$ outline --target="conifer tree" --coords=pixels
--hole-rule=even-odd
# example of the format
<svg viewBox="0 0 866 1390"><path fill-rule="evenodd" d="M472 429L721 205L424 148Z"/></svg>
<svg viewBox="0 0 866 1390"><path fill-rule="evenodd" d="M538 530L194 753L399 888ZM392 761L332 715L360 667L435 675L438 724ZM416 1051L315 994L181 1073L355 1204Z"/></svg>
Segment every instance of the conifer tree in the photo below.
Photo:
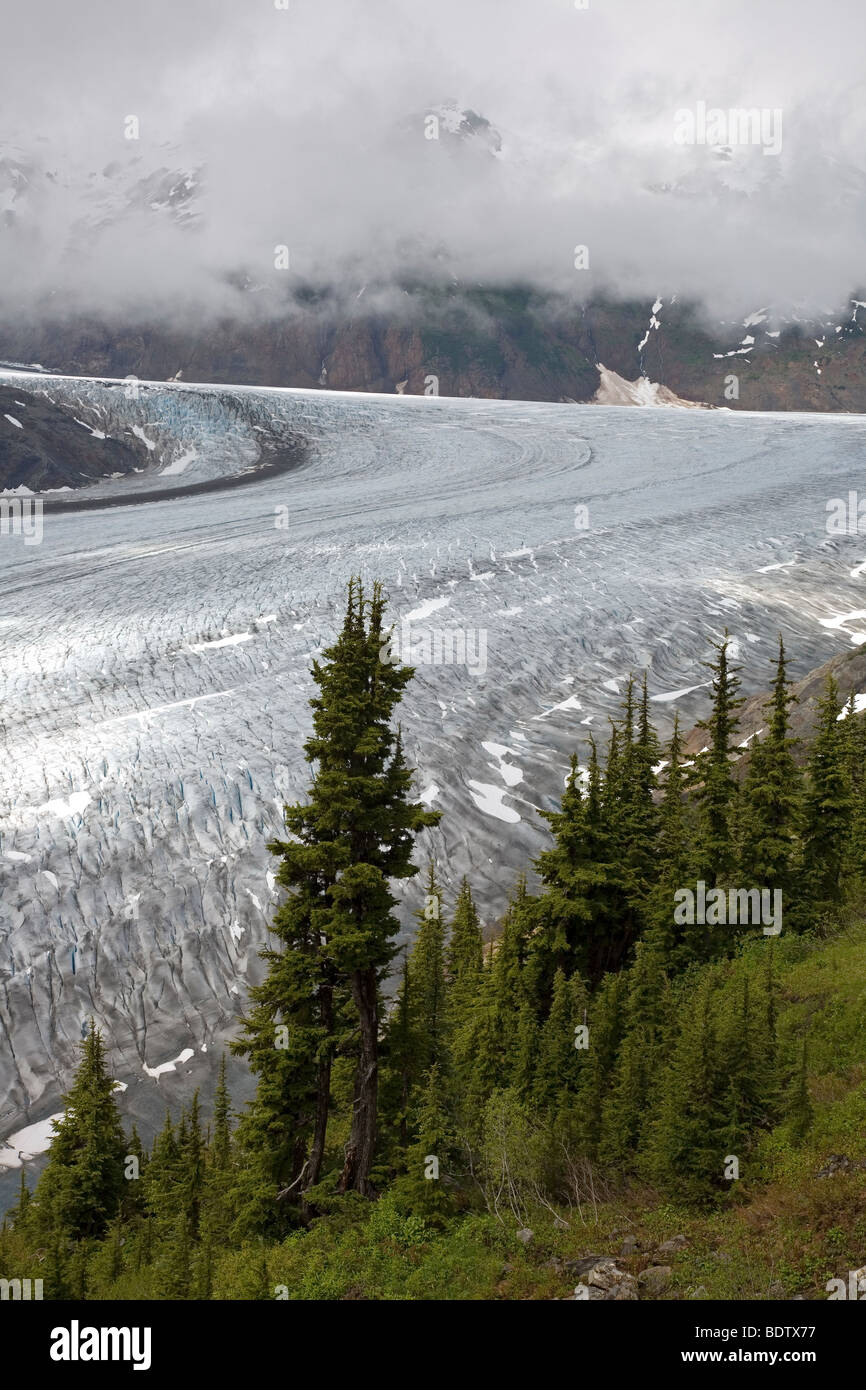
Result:
<svg viewBox="0 0 866 1390"><path fill-rule="evenodd" d="M837 685L832 675L828 675L823 694L818 706L816 730L807 765L807 786L805 796L801 882L805 909L805 924L813 925L825 915L837 908L843 898L845 853L853 819L850 782Z"/></svg>
<svg viewBox="0 0 866 1390"><path fill-rule="evenodd" d="M637 734L632 757L633 766L629 834L629 863L632 873L631 892L634 910L639 913L648 888L656 876L657 856L656 843L659 831L659 815L654 796L658 786L656 769L661 757L658 737L650 720L647 677L644 673L638 710Z"/></svg>
<svg viewBox="0 0 866 1390"><path fill-rule="evenodd" d="M50 1145L48 1161L39 1181L34 1199L42 1210L51 1211L51 1221L64 1236L76 1241L101 1237L116 1213L124 1192L124 1160L127 1147L115 1099L114 1082L107 1070L103 1040L92 1018L89 1031L81 1046L81 1060L71 1087L63 1099L64 1113L62 1119L54 1122L55 1133Z"/></svg>
<svg viewBox="0 0 866 1390"><path fill-rule="evenodd" d="M179 1160L182 1191L182 1211L193 1240L197 1237L199 1229L200 1211L204 1178L204 1146L201 1126L198 1094L196 1090L188 1113L184 1117L179 1145Z"/></svg>
<svg viewBox="0 0 866 1390"><path fill-rule="evenodd" d="M155 1228L160 1232L173 1229L183 1210L184 1202L184 1185L179 1142L170 1113L166 1112L165 1120L161 1130L154 1139L143 1183L145 1204Z"/></svg>
<svg viewBox="0 0 866 1390"><path fill-rule="evenodd" d="M602 1133L602 1115L624 1030L628 980L625 972L607 974L594 994L588 1011L589 1029L588 1048L582 1055L577 1095L578 1133L584 1152L592 1159L596 1158Z"/></svg>
<svg viewBox="0 0 866 1390"><path fill-rule="evenodd" d="M784 644L780 635L777 668L771 699L765 707L768 720L767 736L762 740L751 741L749 767L744 786L744 833L740 852L741 868L744 883L780 890L785 904L791 897L793 860L801 806L801 777L792 752L798 741L790 737L789 707L795 702L787 675Z"/></svg>
<svg viewBox="0 0 866 1390"><path fill-rule="evenodd" d="M26 1177L26 1169L22 1166L19 1185L19 1192L17 1204L13 1211L14 1225L20 1230L25 1223L28 1209L33 1196L28 1187Z"/></svg>
<svg viewBox="0 0 866 1390"><path fill-rule="evenodd" d="M602 1105L599 1158L607 1164L629 1166L640 1144L658 1076L663 1068L668 1027L669 995L662 954L658 941L650 937L637 944L635 959L627 975L627 997L624 1010L623 1037L611 1074L609 1090Z"/></svg>
<svg viewBox="0 0 866 1390"><path fill-rule="evenodd" d="M535 1079L534 1098L539 1107L553 1114L566 1106L568 1096L573 1096L577 1089L581 1055L576 1046L576 1028L583 1024L588 999L583 983L576 974L567 980L563 970L559 969L555 977L550 1011L540 1031Z"/></svg>
<svg viewBox="0 0 866 1390"><path fill-rule="evenodd" d="M847 883L859 885L861 893L866 875L866 713L857 713L855 695L852 689L846 708L846 716L843 722L843 736L847 752L848 778L852 802L851 825L846 851L844 871Z"/></svg>
<svg viewBox="0 0 866 1390"><path fill-rule="evenodd" d="M688 928L679 928L674 919L675 893L685 886L694 867L691 834L684 797L686 779L682 761L682 741L677 715L667 750L667 764L659 816L656 881L650 892L646 912L648 923L646 937L660 954L666 968L677 969L688 963L702 952L703 947L691 939Z"/></svg>
<svg viewBox="0 0 866 1390"><path fill-rule="evenodd" d="M713 969L703 969L696 988L683 999L680 1031L660 1085L659 1098L645 1144L645 1159L649 1173L674 1195L693 1202L704 1201L723 1185L726 1153L724 1138L729 1117L725 1105L726 1064L718 1046L714 1002L717 980Z"/></svg>
<svg viewBox="0 0 866 1390"><path fill-rule="evenodd" d="M437 1221L446 1216L452 1208L451 1187L451 1171L455 1156L455 1140L450 1116L448 1112L439 1064L434 1064L425 1075L420 1086L414 1126L415 1138L407 1153L406 1172L395 1185L395 1192L416 1212L429 1220Z"/></svg>
<svg viewBox="0 0 866 1390"><path fill-rule="evenodd" d="M382 1076L380 1090L380 1112L385 1126L396 1127L400 1145L407 1143L411 1089L421 1073L419 1053L421 1044L420 1031L417 1025L417 1009L413 983L410 978L408 953L404 950L402 962L402 977L395 1004L387 1021L383 1051Z"/></svg>
<svg viewBox="0 0 866 1390"><path fill-rule="evenodd" d="M802 1145L813 1123L814 1113L809 1093L808 1082L807 1043L804 1037L802 1046L799 1064L789 1086L785 1104L786 1118L795 1143Z"/></svg>
<svg viewBox="0 0 866 1390"><path fill-rule="evenodd" d="M460 890L451 927L447 953L447 1010L449 1026L452 1030L460 1025L476 999L482 976L483 962L483 932L468 881L464 875Z"/></svg>
<svg viewBox="0 0 866 1390"><path fill-rule="evenodd" d="M502 1084L505 1056L499 1025L500 1019L494 974L491 963L483 968L474 998L462 1017L453 1035L452 1050L454 1086L460 1114L466 1131L474 1135L484 1104L496 1087Z"/></svg>
<svg viewBox="0 0 866 1390"><path fill-rule="evenodd" d="M287 1196L318 1181L324 1149L330 1098L330 1069L340 1012L350 1014L354 1024L355 1084L351 1128L339 1185L368 1194L377 1133L379 1074L380 980L395 952L393 941L398 929L389 882L418 872L410 860L416 833L440 818L410 798L413 773L405 762L400 735L389 727L392 713L414 671L393 661L384 624L385 599L378 584L368 600L359 580L350 581L344 626L337 640L312 667L319 694L312 699L313 735L304 746L307 760L315 769L308 803L286 807L285 823L295 840L270 845L282 857L277 881L291 893L273 922L284 949L262 953L270 968L266 980L250 993L254 1006L236 1050L246 1054L260 1081L256 1099L238 1129L239 1144L268 1155L267 1174ZM274 1047L277 1027L288 1031L288 1047Z"/></svg>
<svg viewBox="0 0 866 1390"><path fill-rule="evenodd" d="M553 831L554 847L541 853L536 862L545 890L539 903L539 921L550 966L550 986L556 968L562 968L567 976L576 971L593 987L607 970L617 970L623 962L634 937L626 904L626 876L604 807L602 778L595 745L592 741L586 797L580 793L578 760L573 757L560 812L540 812Z"/></svg>
<svg viewBox="0 0 866 1390"><path fill-rule="evenodd" d="M743 975L736 1007L728 1022L719 1027L719 1049L725 1060L725 1085L723 1095L725 1118L722 1130L722 1144L728 1151L741 1157L751 1149L757 1129L769 1123L775 1087L775 1055L769 1039L761 1025L761 1020L751 1001L748 973Z"/></svg>
<svg viewBox="0 0 866 1390"><path fill-rule="evenodd" d="M441 814L410 800L413 772L404 759L400 734L389 727L392 714L414 672L388 656L389 635L384 628L385 598L378 584L368 602L358 582L356 594L351 588L345 626L338 643L327 654L330 665L313 667L322 694L313 702L315 735L308 745L308 755L318 763L316 786L325 800L323 810L339 851L340 874L331 891L332 909L329 918L328 951L338 972L348 980L358 1024L359 1035L351 1129L339 1186L368 1194L377 1133L380 978L395 954L393 939L399 930L389 881L410 877L418 871L411 858L417 833L438 823Z"/></svg>
<svg viewBox="0 0 866 1390"><path fill-rule="evenodd" d="M536 1011L530 998L527 994L521 1004L518 1018L515 1042L509 1073L513 1085L523 1101L528 1101L534 1092L540 1044L540 1033Z"/></svg>
<svg viewBox="0 0 866 1390"><path fill-rule="evenodd" d="M534 901L528 893L525 874L521 874L504 916L501 933L496 943L492 964L492 989L495 997L498 1029L502 1054L507 1069L513 1064L517 1042L519 1018L528 983L526 966L534 924Z"/></svg>
<svg viewBox="0 0 866 1390"><path fill-rule="evenodd" d="M735 866L735 848L733 819L736 785L732 775L731 759L736 754L735 737L738 724L736 711L744 701L737 693L740 687L739 668L729 665L730 636L726 631L723 640L713 644L716 654L715 660L704 663L712 673L711 685L713 704L710 716L697 724L709 737L708 749L697 756L691 781L696 788L695 797L700 813L700 832L698 842L698 870L701 879L710 887L726 884ZM721 941L711 944L723 947L726 943Z"/></svg>
<svg viewBox="0 0 866 1390"><path fill-rule="evenodd" d="M441 892L432 858L429 862L423 905L416 914L418 929L409 962L409 971L415 1004L415 1026L418 1042L418 1064L421 1073L442 1062L446 1030L445 927Z"/></svg>
<svg viewBox="0 0 866 1390"><path fill-rule="evenodd" d="M234 1181L230 1111L230 1100L226 1079L226 1057L222 1055L215 1094L212 1130L206 1150L201 1193L201 1219L200 1223L202 1242L212 1250L217 1245L227 1245L233 1217L230 1195ZM210 1265L207 1261L200 1272L201 1278L210 1278Z"/></svg>

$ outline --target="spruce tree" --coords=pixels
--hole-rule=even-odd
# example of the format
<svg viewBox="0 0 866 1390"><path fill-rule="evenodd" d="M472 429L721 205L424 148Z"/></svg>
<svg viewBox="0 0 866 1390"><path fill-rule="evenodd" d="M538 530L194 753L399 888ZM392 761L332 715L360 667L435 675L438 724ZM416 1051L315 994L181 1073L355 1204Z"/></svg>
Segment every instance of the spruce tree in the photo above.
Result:
<svg viewBox="0 0 866 1390"><path fill-rule="evenodd" d="M607 971L620 968L633 941L632 921L627 908L627 875L618 850L615 831L605 811L602 776L595 745L592 740L586 796L581 795L577 758L573 757L560 811L540 813L554 832L554 847L541 853L535 863L545 887L537 908L543 947L548 955L549 990L557 967L563 969L567 976L577 972L593 987Z"/></svg>
<svg viewBox="0 0 866 1390"><path fill-rule="evenodd" d="M519 1018L529 982L526 967L534 925L534 901L528 893L525 874L521 874L506 910L500 935L496 943L492 964L492 987L496 1002L497 1024L504 1063L509 1070L514 1061L517 1044Z"/></svg>
<svg viewBox="0 0 866 1390"><path fill-rule="evenodd" d="M102 1035L91 1018L89 1031L81 1046L82 1057L69 1092L63 1098L64 1113L61 1120L54 1122L55 1133L50 1146L47 1164L40 1178L34 1199L39 1208L50 1212L52 1226L64 1237L75 1241L101 1237L117 1212L124 1193L124 1162L127 1146L116 1103L114 1082L107 1069Z"/></svg>
<svg viewBox="0 0 866 1390"><path fill-rule="evenodd" d="M835 679L828 675L817 713L817 725L807 765L807 786L805 796L801 879L804 911L798 914L798 921L806 925L816 925L839 906L843 897L845 854L853 818L853 808L845 737L839 717L841 711Z"/></svg>
<svg viewBox="0 0 866 1390"><path fill-rule="evenodd" d="M237 1134L242 1148L267 1155L265 1175L287 1197L316 1183L321 1171L330 1101L330 1070L341 1015L354 1023L355 1083L351 1127L339 1185L368 1194L376 1142L379 1078L380 981L395 952L393 941L398 929L389 882L418 872L410 860L416 834L440 818L410 798L413 773L404 760L400 734L390 728L390 717L414 671L392 660L384 624L385 599L378 584L368 600L359 580L350 581L344 626L337 640L312 667L319 693L312 699L313 733L304 750L314 772L308 803L286 807L284 823L295 839L269 846L282 857L277 879L290 895L273 922L283 950L262 953L270 968L266 980L251 992L253 1007L235 1050L246 1054L259 1078L257 1095Z"/></svg>
<svg viewBox="0 0 866 1390"><path fill-rule="evenodd" d="M725 1103L726 1061L718 1046L715 1012L716 975L712 969L703 969L696 985L682 999L679 1033L660 1084L658 1101L646 1136L643 1158L649 1174L673 1195L695 1202L705 1201L722 1187L726 1157L725 1136L730 1116Z"/></svg>
<svg viewBox="0 0 866 1390"><path fill-rule="evenodd" d="M226 1059L224 1055L221 1059L215 1096L212 1129L206 1149L202 1184L200 1225L202 1242L210 1248L227 1245L233 1217L230 1195L234 1181L230 1107L230 1100L226 1080Z"/></svg>
<svg viewBox="0 0 866 1390"><path fill-rule="evenodd" d="M623 1037L611 1074L609 1090L602 1103L599 1156L604 1163L627 1167L632 1165L643 1135L658 1077L663 1067L666 1053L667 1025L670 1000L662 953L658 941L651 937L637 944L635 960L627 974L627 997L624 1010Z"/></svg>
<svg viewBox="0 0 866 1390"><path fill-rule="evenodd" d="M442 1062L446 1030L445 927L441 890L432 858L429 862L423 905L415 915L418 923L417 933L409 961L409 969L415 1006L414 1021L418 1044L418 1063L421 1073Z"/></svg>
<svg viewBox="0 0 866 1390"><path fill-rule="evenodd" d="M738 724L736 711L744 703L738 692L740 687L739 668L730 665L729 656L730 637L726 631L723 640L713 644L716 654L715 659L705 664L712 673L712 711L708 718L696 726L707 733L709 742L706 750L697 756L691 780L696 789L695 797L700 813L698 848L698 869L700 877L710 888L727 884L735 867L734 812L736 785L732 775L732 757L736 755L735 737ZM711 947L725 948L728 943L724 940L711 943Z"/></svg>
<svg viewBox="0 0 866 1390"><path fill-rule="evenodd" d="M624 1031L628 980L625 972L607 974L593 996L588 1011L588 1048L581 1056L577 1093L578 1134L584 1153L591 1159L596 1159L602 1134L602 1116Z"/></svg>
<svg viewBox="0 0 866 1390"><path fill-rule="evenodd" d="M446 961L447 984L446 989L446 1005L449 1029L453 1030L461 1025L474 1003L480 986L483 966L483 931L467 879L464 875L451 925Z"/></svg>
<svg viewBox="0 0 866 1390"><path fill-rule="evenodd" d="M847 752L848 775L852 804L851 823L843 871L847 882L858 887L862 896L866 871L866 714L857 712L854 691L852 690L843 724L843 736Z"/></svg>
<svg viewBox="0 0 866 1390"><path fill-rule="evenodd" d="M313 701L315 733L307 746L308 757L317 764L314 794L321 798L316 813L333 836L339 875L332 888L326 947L339 975L348 981L358 1025L358 1044L351 1128L339 1186L371 1195L370 1172L374 1156L377 1130L380 979L395 954L394 939L400 926L392 911L397 902L390 890L390 880L410 877L418 871L411 859L415 838L422 829L437 824L441 815L410 799L414 772L405 762L400 733L391 729L390 720L414 671L395 662L388 650L392 635L384 628L385 597L378 583L367 601L359 581L350 591L344 629L337 643L326 654L329 664L313 666L321 694Z"/></svg>
<svg viewBox="0 0 866 1390"><path fill-rule="evenodd" d="M783 905L791 899L793 863L801 804L801 777L793 756L797 741L790 737L789 707L795 702L787 675L784 645L780 636L777 668L771 699L765 707L768 723L766 738L751 742L749 767L743 790L744 808L743 824L744 832L740 855L743 884L781 890Z"/></svg>
<svg viewBox="0 0 866 1390"><path fill-rule="evenodd" d="M406 1173L395 1183L395 1194L423 1218L436 1222L448 1215L453 1205L451 1194L453 1183L452 1169L455 1161L455 1140L439 1066L435 1063L421 1080L414 1123L415 1137L406 1157Z"/></svg>
<svg viewBox="0 0 866 1390"><path fill-rule="evenodd" d="M674 919L675 893L687 884L694 870L692 836L685 799L685 774L682 757L682 740L677 715L667 750L665 777L659 815L659 826L656 847L657 862L656 881L649 894L646 912L648 924L646 938L660 954L666 968L672 970L682 968L703 951L703 943L694 942L690 933L696 930L678 926Z"/></svg>
<svg viewBox="0 0 866 1390"><path fill-rule="evenodd" d="M580 976L575 975L568 979L560 968L555 975L551 1006L548 1016L540 1030L535 1073L534 1099L538 1106L552 1115L566 1106L568 1097L575 1094L579 1082L581 1053L577 1048L576 1027L583 1025L588 998Z"/></svg>
<svg viewBox="0 0 866 1390"><path fill-rule="evenodd" d="M803 1143L813 1123L814 1113L808 1086L807 1042L804 1037L798 1066L789 1085L785 1106L785 1117L790 1129L794 1142L799 1145Z"/></svg>

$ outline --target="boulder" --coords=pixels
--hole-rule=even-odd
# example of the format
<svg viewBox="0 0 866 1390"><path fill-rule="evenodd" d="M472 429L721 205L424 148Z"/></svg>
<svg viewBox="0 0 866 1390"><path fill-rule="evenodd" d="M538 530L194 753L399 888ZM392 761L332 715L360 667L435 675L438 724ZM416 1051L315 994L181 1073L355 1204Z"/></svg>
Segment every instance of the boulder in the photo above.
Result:
<svg viewBox="0 0 866 1390"><path fill-rule="evenodd" d="M575 1289L575 1300L636 1301L638 1297L637 1283L633 1276L619 1269L612 1259L603 1258L593 1264L586 1277Z"/></svg>
<svg viewBox="0 0 866 1390"><path fill-rule="evenodd" d="M658 1298L669 1285L673 1272L671 1267L666 1265L654 1265L646 1268L638 1276L638 1284L640 1291L643 1296L651 1299Z"/></svg>
<svg viewBox="0 0 866 1390"><path fill-rule="evenodd" d="M586 1274L597 1264L606 1260L610 1257L603 1255L596 1254L573 1260L565 1261L565 1268L570 1276L579 1278Z"/></svg>
<svg viewBox="0 0 866 1390"><path fill-rule="evenodd" d="M688 1246L688 1239L684 1234L679 1234L664 1242L657 1247L657 1255L671 1255L676 1253Z"/></svg>

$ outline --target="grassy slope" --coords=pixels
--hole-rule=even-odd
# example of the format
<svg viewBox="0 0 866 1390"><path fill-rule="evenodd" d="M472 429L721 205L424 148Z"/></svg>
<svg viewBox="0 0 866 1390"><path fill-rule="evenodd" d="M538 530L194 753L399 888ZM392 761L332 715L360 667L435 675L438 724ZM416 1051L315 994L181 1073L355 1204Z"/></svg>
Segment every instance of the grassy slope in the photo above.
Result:
<svg viewBox="0 0 866 1390"><path fill-rule="evenodd" d="M267 1253L268 1284L286 1284L291 1298L455 1299L550 1299L570 1296L577 1276L557 1264L592 1253L615 1255L620 1268L636 1274L650 1262L656 1245L682 1233L689 1246L665 1260L674 1270L665 1298L824 1298L826 1281L866 1264L866 1170L820 1179L814 1176L832 1152L858 1159L866 1155L866 925L860 924L824 942L784 936L775 943L780 987L779 1035L783 1058L794 1064L805 1029L809 1040L810 1093L815 1115L812 1129L803 1147L795 1148L782 1126L762 1137L725 1206L702 1214L672 1205L651 1190L635 1188L625 1196L582 1213L562 1211L569 1227L556 1229L552 1213L534 1213L534 1238L526 1248L516 1238L517 1222L470 1215L441 1234L429 1231L417 1217L402 1217L389 1197L357 1216L345 1209ZM254 1297L260 1284L249 1252L227 1256L217 1270L216 1297ZM759 970L763 941L758 943L739 968ZM637 1237L639 1252L629 1257L619 1255L625 1234Z"/></svg>

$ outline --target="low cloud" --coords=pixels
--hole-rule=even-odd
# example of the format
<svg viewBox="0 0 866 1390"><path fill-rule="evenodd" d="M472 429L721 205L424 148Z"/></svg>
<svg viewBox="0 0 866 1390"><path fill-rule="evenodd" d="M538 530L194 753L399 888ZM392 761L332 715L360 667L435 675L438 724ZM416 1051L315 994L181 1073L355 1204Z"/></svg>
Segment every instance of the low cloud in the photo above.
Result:
<svg viewBox="0 0 866 1390"><path fill-rule="evenodd" d="M370 299L410 279L526 283L582 299L594 293L700 299L714 315L736 316L767 305L811 311L837 307L862 282L866 236L866 93L861 75L866 19L860 0L828 0L819 8L800 0L731 0L722 8L681 0L591 0L583 11L570 0L445 0L430 7L404 0L289 0L286 10L267 0L241 5L235 0L148 0L136 5L86 0L78 7L49 0L4 17L3 137L0 141L0 309L28 318L68 313L163 319L280 312L299 287L330 286L353 298L365 285ZM675 138L678 114L699 105L724 111L739 108L781 113L781 149L768 155L761 144L682 144ZM588 269L575 269L575 247L588 247ZM275 268L279 246L288 247L289 270ZM138 139L126 138L134 116Z"/></svg>

